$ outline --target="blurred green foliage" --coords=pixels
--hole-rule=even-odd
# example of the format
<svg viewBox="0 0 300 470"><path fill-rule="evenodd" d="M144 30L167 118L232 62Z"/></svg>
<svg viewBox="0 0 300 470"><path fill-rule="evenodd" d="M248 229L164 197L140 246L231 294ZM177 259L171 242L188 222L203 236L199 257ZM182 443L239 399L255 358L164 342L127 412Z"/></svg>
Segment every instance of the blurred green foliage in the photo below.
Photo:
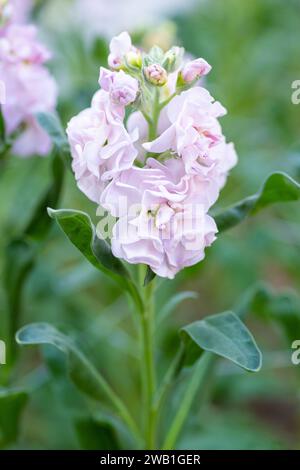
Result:
<svg viewBox="0 0 300 470"><path fill-rule="evenodd" d="M220 311L243 308L265 358L263 370L254 376L241 372L234 366L219 362L214 380L206 385L213 397L210 403L196 401L194 412L179 447L216 449L299 448L300 424L299 367L291 364L291 330L299 340L300 223L299 204L294 203L271 208L225 234L208 251L204 262L181 273L174 282L159 281L157 305L159 313L174 291L193 291L199 294L198 300L187 297L162 323L157 332L157 358L162 375L178 346L178 327ZM240 160L230 177L216 208L220 209L258 190L270 171L282 170L299 180L300 170L300 107L291 103L291 83L300 77L300 33L299 26L300 4L298 0L210 0L198 2L193 11L175 18L179 42L193 55L203 57L214 66L206 84L213 96L224 104L229 112L222 122L226 134L236 145ZM134 410L140 398L140 385L136 372L138 368L138 349L135 329L126 300L114 283L87 263L54 224L45 243L38 245L34 266L24 287L18 327L34 321L47 321L69 332L93 358L96 365L120 395L129 397L128 405ZM118 440L98 403L83 399L67 379L63 357L47 346L42 354L34 348L22 350L13 368L8 372L9 364L0 368L1 386L11 384L19 390L27 390L30 396L23 413L18 437L7 408L0 418L0 445L21 448L46 449L112 447L118 445ZM51 68L59 83L60 93L59 112L65 125L70 117L88 105L97 84L99 66L105 63L107 44L101 37L87 43L78 31L55 32L49 29L44 34L54 52ZM51 181L50 160L36 158L26 161L12 158L0 174L0 270L4 272L8 244L25 229ZM85 210L96 223L96 208L77 190L72 173L67 173L60 207ZM2 274L0 290L0 339L4 334L7 302ZM9 405L16 417L25 399L21 391L17 401ZM259 297L254 287L260 280L270 285ZM7 443L1 435L4 431L11 437ZM37 14L37 22L43 14L42 7ZM179 389L185 386L183 376ZM11 403L12 392L6 400ZM165 418L172 414L172 406Z"/></svg>

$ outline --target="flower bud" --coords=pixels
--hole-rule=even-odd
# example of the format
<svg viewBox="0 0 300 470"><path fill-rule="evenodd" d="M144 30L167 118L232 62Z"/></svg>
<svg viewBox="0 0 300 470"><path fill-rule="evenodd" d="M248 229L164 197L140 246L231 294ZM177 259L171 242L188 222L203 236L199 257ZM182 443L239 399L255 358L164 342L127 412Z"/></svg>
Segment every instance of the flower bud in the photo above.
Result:
<svg viewBox="0 0 300 470"><path fill-rule="evenodd" d="M142 57L140 51L137 49L131 49L126 55L126 61L129 66L138 67L136 68L141 68L142 64Z"/></svg>
<svg viewBox="0 0 300 470"><path fill-rule="evenodd" d="M112 88L110 95L112 102L118 105L125 106L135 101L137 94L137 89L138 89L136 80L132 78L136 83L133 87L131 83L130 83L122 85L116 85L116 86Z"/></svg>
<svg viewBox="0 0 300 470"><path fill-rule="evenodd" d="M179 47L173 47L168 51L167 51L164 57L163 63L162 64L168 73L171 73L175 71L180 67L182 60L182 58L184 53L184 49Z"/></svg>
<svg viewBox="0 0 300 470"><path fill-rule="evenodd" d="M185 83L190 83L197 79L198 79L202 76L206 75L210 72L211 68L211 67L204 59L200 58L198 58L185 64L185 65L182 70L181 73L182 78Z"/></svg>
<svg viewBox="0 0 300 470"><path fill-rule="evenodd" d="M167 82L168 76L166 71L163 67L158 64L152 64L144 68L144 74L147 80L153 85L158 86L162 86L166 84Z"/></svg>
<svg viewBox="0 0 300 470"><path fill-rule="evenodd" d="M114 70L119 70L123 67L126 54L132 50L132 46L131 39L128 33L126 31L116 36L111 40L109 48L110 48L110 53L108 57L108 63L110 67Z"/></svg>

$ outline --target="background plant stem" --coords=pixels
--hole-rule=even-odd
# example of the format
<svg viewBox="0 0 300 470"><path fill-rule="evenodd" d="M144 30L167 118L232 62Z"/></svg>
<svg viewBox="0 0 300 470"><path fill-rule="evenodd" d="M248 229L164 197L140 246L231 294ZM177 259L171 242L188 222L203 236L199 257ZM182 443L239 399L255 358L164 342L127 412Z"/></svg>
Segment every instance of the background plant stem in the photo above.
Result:
<svg viewBox="0 0 300 470"><path fill-rule="evenodd" d="M179 408L171 425L170 429L163 446L163 450L172 450L176 444L178 438L193 403L196 394L200 386L205 382L207 375L211 368L214 360L215 359L212 353L205 352L196 364L189 383L188 384Z"/></svg>

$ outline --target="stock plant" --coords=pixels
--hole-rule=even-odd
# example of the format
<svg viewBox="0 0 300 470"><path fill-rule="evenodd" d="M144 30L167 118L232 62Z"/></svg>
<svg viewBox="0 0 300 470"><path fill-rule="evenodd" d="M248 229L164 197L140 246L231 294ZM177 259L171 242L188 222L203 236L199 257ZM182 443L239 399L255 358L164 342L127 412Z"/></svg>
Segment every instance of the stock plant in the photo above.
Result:
<svg viewBox="0 0 300 470"><path fill-rule="evenodd" d="M95 227L89 214L78 210L48 208L48 215L56 221L70 241L94 267L113 280L128 298L133 321L139 341L140 369L140 398L133 409L128 406L126 397L121 396L72 338L52 325L45 323L36 323L24 327L17 333L17 342L22 345L52 345L66 355L70 379L80 391L99 405L101 419L81 423L78 429L82 440L92 427L97 434L103 436L105 448L175 449L196 396L213 376L216 361L221 357L233 362L248 372L259 372L262 362L262 355L251 333L244 323L245 315L258 297L253 291L236 311L227 311L210 316L185 326L179 331L180 345L168 368L158 377L157 331L162 318L170 313L188 294L175 294L159 312L156 306L157 285L167 278L172 279L184 268L204 261L206 249L228 230L272 204L300 200L300 185L284 172L273 173L266 180L259 191L219 213L214 213L213 208L230 170L238 161L233 144L226 142L218 119L226 113L225 108L213 98L204 86L204 80L211 67L204 59L186 60L183 48L174 47L166 52L155 46L147 53L133 46L129 35L125 32L112 39L108 58L109 70L101 66L99 82L101 89L96 92L89 107L70 120L65 134L57 116L42 111L36 115L39 124L51 137L57 153L72 167L79 189L98 207L97 214L103 214L99 225ZM178 392L180 396L174 407L173 399Z"/></svg>

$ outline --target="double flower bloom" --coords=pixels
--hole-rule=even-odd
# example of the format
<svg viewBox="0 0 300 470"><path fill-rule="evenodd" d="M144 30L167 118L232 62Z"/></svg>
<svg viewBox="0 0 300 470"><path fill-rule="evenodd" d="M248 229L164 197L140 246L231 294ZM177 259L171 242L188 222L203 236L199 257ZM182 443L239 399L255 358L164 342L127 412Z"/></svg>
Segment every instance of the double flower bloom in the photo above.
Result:
<svg viewBox="0 0 300 470"><path fill-rule="evenodd" d="M230 169L236 164L237 158L233 145L226 143L218 119L227 112L220 104L215 101L206 89L198 85L199 79L210 71L210 66L202 58L183 64L182 49L175 47L165 54L158 48L153 48L147 55L132 46L128 33L122 33L111 41L108 61L111 71L101 67L99 82L101 88L94 96L90 107L71 120L67 130L73 158L73 168L79 188L92 200L106 209L117 221L113 228L111 243L114 255L131 263L146 263L157 274L163 277L173 278L179 270L204 259L204 250L216 239L217 227L208 210L216 201ZM153 133L155 137L148 141Z"/></svg>

